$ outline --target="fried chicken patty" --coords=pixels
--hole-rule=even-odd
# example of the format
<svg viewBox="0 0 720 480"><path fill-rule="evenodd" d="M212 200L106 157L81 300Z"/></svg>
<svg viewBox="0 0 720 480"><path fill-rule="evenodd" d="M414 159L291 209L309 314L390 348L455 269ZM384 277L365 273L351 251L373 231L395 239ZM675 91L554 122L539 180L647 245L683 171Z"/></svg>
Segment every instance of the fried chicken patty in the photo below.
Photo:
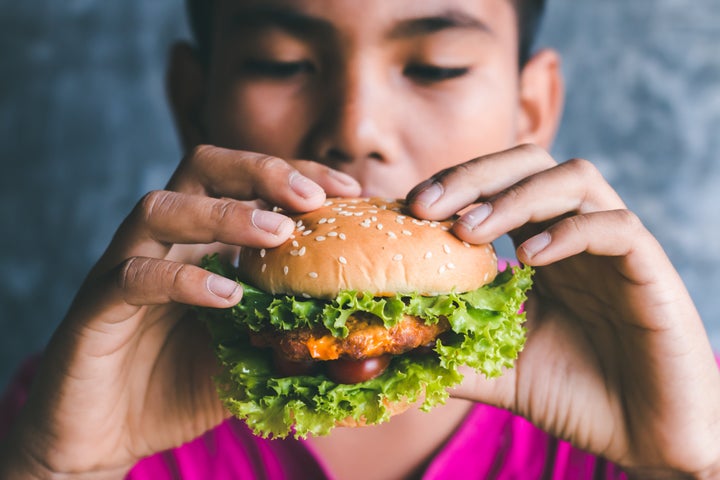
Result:
<svg viewBox="0 0 720 480"><path fill-rule="evenodd" d="M406 315L393 327L385 329L380 318L367 312L356 312L348 318L346 324L350 333L344 338L333 337L328 330L323 327L312 329L302 329L280 332L269 330L250 333L251 344L258 347L270 347L287 359L293 361L351 359L357 360L387 354L397 355L431 343L441 334L451 328L445 318L441 318L439 322L433 325L426 325L421 318Z"/></svg>

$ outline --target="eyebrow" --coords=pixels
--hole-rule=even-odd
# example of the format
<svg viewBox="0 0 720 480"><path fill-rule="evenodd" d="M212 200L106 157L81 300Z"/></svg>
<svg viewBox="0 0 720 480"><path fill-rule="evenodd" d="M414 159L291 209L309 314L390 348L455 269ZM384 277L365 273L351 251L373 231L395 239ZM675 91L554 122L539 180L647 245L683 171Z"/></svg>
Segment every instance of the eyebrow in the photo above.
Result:
<svg viewBox="0 0 720 480"><path fill-rule="evenodd" d="M449 29L466 29L479 31L492 34L493 32L489 25L481 20L465 12L455 9L450 9L436 15L414 18L400 21L397 25L393 26L390 31L388 36L391 38L404 38L430 34Z"/></svg>
<svg viewBox="0 0 720 480"><path fill-rule="evenodd" d="M281 7L270 5L260 5L241 9L231 15L231 25L235 28L245 28L258 29L272 27L280 28L295 36L328 35L336 32L336 28L327 20L306 14L286 6ZM467 13L457 9L450 9L437 14L401 20L390 28L386 36L390 39L399 39L427 35L449 29L468 29L493 34L492 30L487 23Z"/></svg>
<svg viewBox="0 0 720 480"><path fill-rule="evenodd" d="M242 9L234 13L231 20L232 24L235 28L252 28L256 29L272 27L283 29L289 33L298 36L319 35L331 33L335 30L331 23L323 19L307 15L287 7L277 7L269 5L262 5L249 8Z"/></svg>

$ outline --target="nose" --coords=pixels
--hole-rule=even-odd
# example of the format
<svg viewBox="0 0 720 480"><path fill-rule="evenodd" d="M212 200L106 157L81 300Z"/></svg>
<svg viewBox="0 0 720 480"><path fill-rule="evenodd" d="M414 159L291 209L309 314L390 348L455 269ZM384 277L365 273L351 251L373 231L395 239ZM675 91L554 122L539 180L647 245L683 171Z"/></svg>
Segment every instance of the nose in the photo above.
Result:
<svg viewBox="0 0 720 480"><path fill-rule="evenodd" d="M367 174L367 169L393 163L395 159L396 141L393 137L391 103L385 82L373 77L378 74L371 68L358 61L351 65L347 65L335 78L330 89L323 95L317 119L311 133L312 156L319 161L350 174L359 180Z"/></svg>

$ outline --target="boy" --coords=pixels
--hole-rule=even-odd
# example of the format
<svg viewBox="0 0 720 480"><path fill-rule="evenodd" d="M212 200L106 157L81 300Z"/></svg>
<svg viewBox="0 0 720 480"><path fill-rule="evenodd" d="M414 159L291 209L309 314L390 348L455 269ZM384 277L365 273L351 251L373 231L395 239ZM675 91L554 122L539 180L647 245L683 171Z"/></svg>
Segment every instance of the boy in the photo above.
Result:
<svg viewBox="0 0 720 480"><path fill-rule="evenodd" d="M46 352L33 390L3 451L2 478L64 476L110 478L124 476L140 458L189 442L225 418L210 378L217 367L203 330L184 304L229 308L242 297L239 286L195 267L203 254L223 248L230 254L239 246L272 247L286 240L294 227L286 217L262 208L269 204L306 212L321 206L327 195L407 197L414 214L429 219L443 219L470 206L455 224L454 233L470 243L483 243L509 232L518 247L518 260L537 267L536 284L527 304L529 339L516 368L492 382L471 374L446 406L427 414L411 411L379 427L340 429L307 445L328 472L342 478L401 478L430 472L435 456L478 411L470 400L513 410L550 434L618 464L635 476L711 478L720 474L720 377L701 322L683 286L661 248L589 162L576 160L558 164L545 153L557 128L563 97L557 54L549 50L526 55L537 3L529 0L367 0L220 0L193 3L199 46L180 45L173 50L169 75L170 97L186 154L165 190L147 194L121 226L107 251L95 266ZM555 452L549 449L538 471L567 478L571 471L554 466ZM467 474L512 476L500 455L493 464ZM489 438L496 446L515 442L510 426ZM544 437L528 448L545 449L549 441ZM477 428L497 424L485 418ZM488 408L482 415L502 415Z"/></svg>

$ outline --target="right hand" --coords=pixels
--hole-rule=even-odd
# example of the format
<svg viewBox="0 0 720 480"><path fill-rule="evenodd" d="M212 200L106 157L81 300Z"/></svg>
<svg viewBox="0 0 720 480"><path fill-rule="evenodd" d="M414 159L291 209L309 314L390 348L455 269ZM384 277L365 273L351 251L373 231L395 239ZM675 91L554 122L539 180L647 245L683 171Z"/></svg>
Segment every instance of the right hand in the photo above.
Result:
<svg viewBox="0 0 720 480"><path fill-rule="evenodd" d="M327 196L358 196L361 186L348 176L311 161L285 161L259 154L199 146L181 162L165 190L148 193L121 225L108 248L81 287L67 315L50 342L27 403L3 451L0 476L53 475L122 476L142 457L185 443L217 425L227 416L217 397L211 377L218 367L203 325L195 319L187 305L226 308L236 304L243 295L239 285L195 266L205 253L220 251L233 256L239 246L272 247L284 242L295 229L291 219L261 207L273 204L294 211L308 211L320 207Z"/></svg>

